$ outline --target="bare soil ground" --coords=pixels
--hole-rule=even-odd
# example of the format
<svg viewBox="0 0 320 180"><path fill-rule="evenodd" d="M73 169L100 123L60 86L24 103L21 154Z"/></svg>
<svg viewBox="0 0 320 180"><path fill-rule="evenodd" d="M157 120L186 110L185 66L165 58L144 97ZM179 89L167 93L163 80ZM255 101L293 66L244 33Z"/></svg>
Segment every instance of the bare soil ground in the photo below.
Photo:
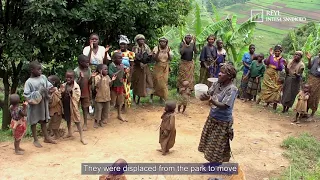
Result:
<svg viewBox="0 0 320 180"><path fill-rule="evenodd" d="M159 148L158 139L158 132L157 128L160 122L160 117L163 111L163 107L147 105L142 108L138 108L132 107L125 116L130 121L127 123L122 123L114 118L116 114L113 110L109 123L104 128L92 129L92 121L89 122L90 127L89 131L84 132L88 145L84 146L79 141L79 135L74 133L75 139L61 140L56 145L43 143L43 148L37 148L33 146L31 140L23 140L21 147L26 150L25 155L21 156L17 156L13 154L13 142L8 142L0 143L0 179L24 179L28 180L57 179L98 179L97 175L81 175L81 163L111 163L119 158L123 158L130 163L148 163L152 162L165 163L170 162L193 163L202 163L207 162L202 155L197 149L202 129L209 111L209 107L206 103L193 99L191 105L187 109L188 115L176 114L176 120L177 136L175 145L169 155L163 156L155 150ZM248 180L254 180L277 176L289 165L288 160L281 154L285 151L280 146L283 140L288 136L294 136L304 132L308 132L320 139L320 132L318 128L319 123L304 123L299 126L290 124L291 117L273 113L271 109L265 109L260 106L258 107L249 102L245 103L237 101L234 110L234 125L235 137L231 144L234 158L231 158L232 162L236 162L241 164ZM188 179L208 179L209 176L185 176L164 176L169 180L177 179L181 180ZM127 179L156 179L162 176L138 176L128 176Z"/></svg>

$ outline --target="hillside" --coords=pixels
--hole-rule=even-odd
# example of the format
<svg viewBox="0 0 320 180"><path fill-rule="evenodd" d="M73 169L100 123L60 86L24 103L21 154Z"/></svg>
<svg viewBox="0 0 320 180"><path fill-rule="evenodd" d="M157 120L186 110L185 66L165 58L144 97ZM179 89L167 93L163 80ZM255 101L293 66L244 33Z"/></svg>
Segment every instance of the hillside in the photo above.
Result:
<svg viewBox="0 0 320 180"><path fill-rule="evenodd" d="M238 22L241 23L250 18L251 14L251 10L263 10L264 18L264 22L259 22L255 34L255 38L254 42L257 46L257 52L267 53L269 48L280 42L287 33L294 28L298 27L311 21L319 21L320 17L320 2L316 2L315 0L280 0L252 0L242 4L235 4L231 6L227 6L218 11L225 16L233 14L236 14L239 20ZM269 10L274 10L274 17L282 17L281 21L271 21L266 18L267 14ZM306 21L296 21L292 22L284 20L284 18L289 18L291 17L299 17Z"/></svg>

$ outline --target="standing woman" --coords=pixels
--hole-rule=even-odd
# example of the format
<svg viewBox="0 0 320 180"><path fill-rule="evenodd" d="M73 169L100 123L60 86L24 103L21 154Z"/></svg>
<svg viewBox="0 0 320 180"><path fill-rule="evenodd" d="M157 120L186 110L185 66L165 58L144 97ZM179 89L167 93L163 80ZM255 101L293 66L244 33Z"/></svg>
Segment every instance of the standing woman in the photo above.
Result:
<svg viewBox="0 0 320 180"><path fill-rule="evenodd" d="M301 51L296 51L295 55L293 60L289 62L287 66L285 66L286 76L283 87L283 95L281 100L282 106L283 104L283 109L282 113L288 112L289 108L291 108L293 105L300 88L302 79L303 72L305 67L304 63L302 61L303 52Z"/></svg>
<svg viewBox="0 0 320 180"><path fill-rule="evenodd" d="M209 84L208 80L207 80L210 76L209 71L210 65L209 67L209 62L212 62L216 60L217 56L217 49L214 45L215 40L215 36L213 35L209 35L207 39L208 44L205 46L203 48L200 55L200 63L201 67L200 72L200 83L205 84Z"/></svg>
<svg viewBox="0 0 320 180"><path fill-rule="evenodd" d="M232 65L228 64L224 64L221 68L219 73L218 82L213 83L207 93L200 96L200 99L203 101L209 100L213 105L211 108L209 115L203 129L199 145L198 150L203 153L206 160L217 163L227 162L230 160L231 154L230 142L233 138L233 127L232 129L233 121L233 110L234 104L237 94L238 89L233 83L233 79L235 79L237 73L235 69Z"/></svg>
<svg viewBox="0 0 320 180"><path fill-rule="evenodd" d="M102 64L108 64L108 63L111 59L108 53L110 46L106 46L106 48L103 48L105 47L99 45L99 37L97 34L93 33L90 35L89 42L90 40L90 45L85 47L83 50L83 54L89 57L89 62L91 70L94 71L96 70L97 65Z"/></svg>
<svg viewBox="0 0 320 180"><path fill-rule="evenodd" d="M148 65L151 61L152 56L151 51L149 47L145 42L145 38L143 34L138 34L135 38L136 45L134 46L132 50L135 54L134 69L132 75L133 97L134 102L137 104L141 103L140 102L140 97L146 97L150 91L147 90L153 90L153 83L151 73ZM136 94L138 97L138 101L135 100Z"/></svg>
<svg viewBox="0 0 320 180"><path fill-rule="evenodd" d="M126 111L126 107L130 107L131 103L130 89L131 85L131 77L133 69L134 61L135 57L135 53L131 51L128 50L129 39L124 35L120 35L120 38L119 43L120 49L116 50L112 53L112 55L116 52L117 52L121 53L122 59L122 64L124 64L126 70L125 77L127 77L123 79L124 83L123 81L125 92L125 102L123 106L123 111Z"/></svg>
<svg viewBox="0 0 320 180"><path fill-rule="evenodd" d="M251 44L249 47L249 52L248 52L243 55L242 62L244 67L243 70L243 75L241 81L241 85L240 90L241 88L240 94L240 98L242 99L246 98L246 91L248 84L248 79L244 78L247 74L250 68L251 63L254 58L255 54L254 55L255 49L255 45Z"/></svg>
<svg viewBox="0 0 320 180"><path fill-rule="evenodd" d="M217 59L215 63L214 70L213 78L214 76L214 78L218 78L218 77L220 70L221 65L219 64L225 63L226 55L226 51L223 47L223 42L222 40L218 40L216 41L217 49Z"/></svg>
<svg viewBox="0 0 320 180"><path fill-rule="evenodd" d="M177 83L177 89L179 93L179 88L183 87L182 84L184 81L188 81L189 83L189 87L192 91L193 90L194 78L194 63L193 59L196 54L197 54L195 38L191 35L190 34L186 35L184 39L181 43L180 46L180 50L181 60L179 65Z"/></svg>
<svg viewBox="0 0 320 180"><path fill-rule="evenodd" d="M320 50L319 53L317 57L313 57L315 58L311 61L311 56L308 52L307 54L308 62L308 68L310 71L308 78L308 83L311 87L310 94L310 96L307 103L308 110L310 109L312 110L311 117L312 119L314 115L318 108L320 97Z"/></svg>
<svg viewBox="0 0 320 180"><path fill-rule="evenodd" d="M164 101L167 100L168 96L168 85L169 67L169 63L173 56L173 54L169 46L168 45L168 40L164 37L159 39L159 45L154 48L153 51L153 57L156 62L153 71L154 93L151 97L151 102L153 99L153 95L159 96L160 97L160 101Z"/></svg>
<svg viewBox="0 0 320 180"><path fill-rule="evenodd" d="M267 67L263 80L261 92L260 97L257 103L261 100L267 103L267 107L270 103L273 103L273 108L275 111L277 107L277 103L279 103L281 99L282 82L279 76L279 75L283 69L286 63L286 61L282 58L281 54L282 52L282 48L280 45L276 45L272 51L271 47L269 52L270 54L269 56L264 62Z"/></svg>

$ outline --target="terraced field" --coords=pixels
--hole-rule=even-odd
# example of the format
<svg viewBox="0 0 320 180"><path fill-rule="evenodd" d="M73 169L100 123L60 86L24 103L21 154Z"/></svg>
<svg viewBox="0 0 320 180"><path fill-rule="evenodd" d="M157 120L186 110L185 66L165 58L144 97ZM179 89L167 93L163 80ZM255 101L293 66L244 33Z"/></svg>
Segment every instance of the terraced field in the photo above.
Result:
<svg viewBox="0 0 320 180"><path fill-rule="evenodd" d="M262 9L264 12L264 22L258 23L257 30L255 34L255 38L254 43L258 45L257 47L257 51L262 52L267 52L270 47L280 42L285 35L291 30L302 25L307 23L311 21L320 21L320 1L318 2L315 0L293 0L295 1L287 0L252 0L243 4L237 4L230 6L224 8L221 12L225 16L227 15L236 14L238 18L238 22L241 23L245 21L250 18L251 14L251 10L257 10ZM276 17L299 17L304 18L307 20L302 22L294 21L296 22L288 21L266 21L266 12L271 10L279 11L280 15Z"/></svg>

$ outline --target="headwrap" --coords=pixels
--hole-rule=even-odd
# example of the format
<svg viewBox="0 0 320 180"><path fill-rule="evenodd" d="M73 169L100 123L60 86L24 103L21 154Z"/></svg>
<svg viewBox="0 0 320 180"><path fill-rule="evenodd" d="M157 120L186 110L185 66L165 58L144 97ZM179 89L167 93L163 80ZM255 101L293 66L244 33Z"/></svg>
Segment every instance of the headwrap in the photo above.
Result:
<svg viewBox="0 0 320 180"><path fill-rule="evenodd" d="M134 41L136 42L141 39L144 39L145 41L145 36L141 34L139 34L135 36Z"/></svg>
<svg viewBox="0 0 320 180"><path fill-rule="evenodd" d="M224 69L227 74L232 78L230 79L235 79L236 77L237 72L234 66L228 63L223 63L222 67L221 65L221 70Z"/></svg>
<svg viewBox="0 0 320 180"><path fill-rule="evenodd" d="M295 54L298 54L302 57L303 56L303 52L301 51L296 51Z"/></svg>
<svg viewBox="0 0 320 180"><path fill-rule="evenodd" d="M126 38L128 37L124 35L120 35L120 37L119 44L126 43L124 44L129 44L130 43L128 38Z"/></svg>
<svg viewBox="0 0 320 180"><path fill-rule="evenodd" d="M282 46L280 45L276 45L274 48L274 50L280 50L282 53Z"/></svg>
<svg viewBox="0 0 320 180"><path fill-rule="evenodd" d="M160 41L164 41L168 43L168 39L164 38L166 37L162 37L159 39L159 43Z"/></svg>

